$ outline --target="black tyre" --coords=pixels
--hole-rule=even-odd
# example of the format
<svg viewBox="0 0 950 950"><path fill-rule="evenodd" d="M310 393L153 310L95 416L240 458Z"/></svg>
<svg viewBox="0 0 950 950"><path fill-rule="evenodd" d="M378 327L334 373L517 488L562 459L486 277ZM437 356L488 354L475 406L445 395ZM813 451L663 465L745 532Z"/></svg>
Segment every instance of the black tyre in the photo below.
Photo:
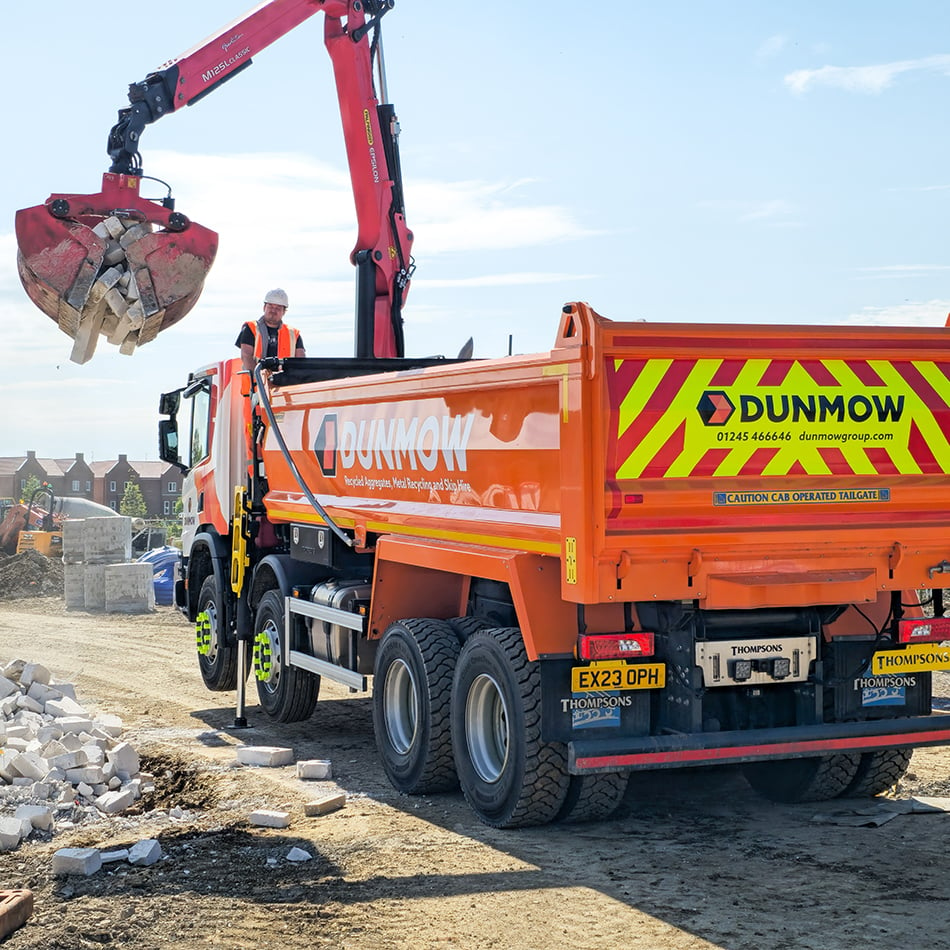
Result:
<svg viewBox="0 0 950 950"><path fill-rule="evenodd" d="M571 776L567 796L558 815L558 820L573 823L605 820L614 814L622 802L629 783L629 773L623 772L595 773Z"/></svg>
<svg viewBox="0 0 950 950"><path fill-rule="evenodd" d="M759 794L772 801L786 803L824 801L841 795L854 779L858 769L861 754L836 754L822 757L781 760L746 764L743 768L744 775L752 788Z"/></svg>
<svg viewBox="0 0 950 950"><path fill-rule="evenodd" d="M487 628L489 624L481 618L473 616L466 616L464 617L450 619L448 622L455 631L460 642L463 643L474 633Z"/></svg>
<svg viewBox="0 0 950 950"><path fill-rule="evenodd" d="M205 686L212 691L226 691L235 689L237 682L237 645L226 643L225 610L222 596L216 585L214 575L208 575L200 588L196 621L196 635L199 668Z"/></svg>
<svg viewBox="0 0 950 950"><path fill-rule="evenodd" d="M456 634L446 621L426 619L409 619L392 624L385 632L377 652L374 669L373 712L376 743L385 770L393 786L399 791L410 794L423 794L454 789L458 786L452 750L450 719L452 679L460 647Z"/></svg>
<svg viewBox="0 0 950 950"><path fill-rule="evenodd" d="M569 782L564 745L541 741L540 671L537 663L528 661L520 631L516 628L480 630L469 637L459 655L453 687L452 706L452 736L458 775L465 798L481 820L490 826L511 828L548 823L558 815L567 795Z"/></svg>
<svg viewBox="0 0 950 950"><path fill-rule="evenodd" d="M261 599L255 615L253 654L258 696L261 706L270 718L280 722L291 722L305 720L311 715L319 695L320 677L308 671L288 665L289 644L285 643L284 600L279 591L268 591Z"/></svg>
<svg viewBox="0 0 950 950"><path fill-rule="evenodd" d="M842 797L872 797L880 794L896 785L908 769L912 754L912 749L885 749L862 754L856 774L849 785L842 793Z"/></svg>

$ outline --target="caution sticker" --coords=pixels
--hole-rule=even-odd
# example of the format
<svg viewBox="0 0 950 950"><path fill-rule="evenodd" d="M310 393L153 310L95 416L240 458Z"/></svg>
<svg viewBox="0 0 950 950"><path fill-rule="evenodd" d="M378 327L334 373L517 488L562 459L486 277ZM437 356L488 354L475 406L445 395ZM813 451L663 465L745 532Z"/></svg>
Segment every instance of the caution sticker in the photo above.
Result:
<svg viewBox="0 0 950 950"><path fill-rule="evenodd" d="M850 488L846 489L824 490L713 492L713 506L778 505L790 504L843 503L859 503L890 502L891 494L890 488Z"/></svg>

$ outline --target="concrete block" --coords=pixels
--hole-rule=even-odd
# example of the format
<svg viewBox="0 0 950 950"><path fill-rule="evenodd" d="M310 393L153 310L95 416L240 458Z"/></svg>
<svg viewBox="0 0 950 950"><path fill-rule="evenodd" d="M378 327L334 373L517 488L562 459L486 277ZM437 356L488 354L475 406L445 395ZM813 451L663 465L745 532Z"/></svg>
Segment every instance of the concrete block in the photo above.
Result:
<svg viewBox="0 0 950 950"><path fill-rule="evenodd" d="M311 780L326 780L332 777L331 761L327 760L305 760L297 762L297 776L300 779Z"/></svg>
<svg viewBox="0 0 950 950"><path fill-rule="evenodd" d="M261 746L240 746L237 750L237 758L242 764L269 767L277 767L293 763L293 749L279 747Z"/></svg>
<svg viewBox="0 0 950 950"><path fill-rule="evenodd" d="M160 844L156 839L146 839L136 843L129 851L129 863L138 866L149 866L158 862L162 857L162 852Z"/></svg>
<svg viewBox="0 0 950 950"><path fill-rule="evenodd" d="M309 817L320 816L342 808L345 805L346 797L345 793L341 793L322 798L305 804L304 809L305 815Z"/></svg>
<svg viewBox="0 0 950 950"><path fill-rule="evenodd" d="M84 560L87 565L96 564L115 564L131 561L131 518L121 517L88 518L84 520L83 540L84 544Z"/></svg>
<svg viewBox="0 0 950 950"><path fill-rule="evenodd" d="M18 682L21 673L26 664L26 660L16 658L6 663L0 671L0 674L9 679Z"/></svg>
<svg viewBox="0 0 950 950"><path fill-rule="evenodd" d="M312 860L312 855L308 852L298 847L292 847L286 856L286 860L293 862L303 862Z"/></svg>
<svg viewBox="0 0 950 950"><path fill-rule="evenodd" d="M114 774L120 777L125 776L129 779L140 771L140 759L138 753L129 742L121 742L106 754L108 761L112 766Z"/></svg>
<svg viewBox="0 0 950 950"><path fill-rule="evenodd" d="M50 769L45 759L34 753L23 752L17 754L10 764L12 769L20 776L35 781L41 781L45 779Z"/></svg>
<svg viewBox="0 0 950 950"><path fill-rule="evenodd" d="M287 812L268 810L256 810L248 816L249 823L254 826L276 828L281 829L289 827L290 823L290 816Z"/></svg>
<svg viewBox="0 0 950 950"><path fill-rule="evenodd" d="M115 738L121 735L124 727L121 718L115 715L109 714L99 714L95 721L95 725L110 737Z"/></svg>
<svg viewBox="0 0 950 950"><path fill-rule="evenodd" d="M63 541L63 560L65 565L80 563L84 558L84 519L69 519L62 524Z"/></svg>
<svg viewBox="0 0 950 950"><path fill-rule="evenodd" d="M48 782L34 782L31 787L30 796L33 801L39 802L47 800L50 795L51 787Z"/></svg>
<svg viewBox="0 0 950 950"><path fill-rule="evenodd" d="M85 609L85 566L81 559L74 562L68 562L64 564L64 601L66 609Z"/></svg>
<svg viewBox="0 0 950 950"><path fill-rule="evenodd" d="M85 783L91 786L105 781L101 768L97 766L85 766L66 770L66 780L72 784L77 785L80 783Z"/></svg>
<svg viewBox="0 0 950 950"><path fill-rule="evenodd" d="M63 694L57 689L49 685L38 682L32 682L29 687L26 695L32 699L44 705L48 701L61 698Z"/></svg>
<svg viewBox="0 0 950 950"><path fill-rule="evenodd" d="M44 706L36 700L26 694L20 694L15 701L18 708L38 713L44 712Z"/></svg>
<svg viewBox="0 0 950 950"><path fill-rule="evenodd" d="M16 849L20 843L22 835L22 822L16 818L7 816L5 817L0 817L0 851L8 851Z"/></svg>
<svg viewBox="0 0 950 950"><path fill-rule="evenodd" d="M45 711L47 715L57 718L72 716L89 718L89 714L87 710L74 700L67 696L62 696L61 698L49 700L45 705Z"/></svg>
<svg viewBox="0 0 950 950"><path fill-rule="evenodd" d="M17 697L20 693L20 691L18 683L4 675L0 676L0 700L12 695Z"/></svg>
<svg viewBox="0 0 950 950"><path fill-rule="evenodd" d="M95 797L94 789L88 783L80 782L76 787L76 793L83 798L91 800Z"/></svg>
<svg viewBox="0 0 950 950"><path fill-rule="evenodd" d="M88 876L97 872L101 867L101 855L97 848L64 848L55 852L53 856L52 869L53 876L80 875Z"/></svg>
<svg viewBox="0 0 950 950"><path fill-rule="evenodd" d="M152 565L147 563L124 564L110 565L105 568L105 611L116 613L142 613L151 612L155 608L154 585L154 571Z"/></svg>
<svg viewBox="0 0 950 950"><path fill-rule="evenodd" d="M88 610L104 610L105 604L105 565L100 563L83 563L83 588L84 596L83 607Z"/></svg>
<svg viewBox="0 0 950 950"><path fill-rule="evenodd" d="M20 774L11 766L14 758L21 753L4 747L0 752L0 779L8 783L13 782L11 781Z"/></svg>
<svg viewBox="0 0 950 950"><path fill-rule="evenodd" d="M20 681L21 685L28 687L35 682L45 685L49 685L51 678L51 673L46 667L40 664L27 662L21 672Z"/></svg>
<svg viewBox="0 0 950 950"><path fill-rule="evenodd" d="M67 734L71 734L78 739L78 734L82 733L89 729L92 724L92 720L88 718L80 716L63 716L56 721L63 730L63 739L66 739ZM80 741L77 747L81 747L82 743Z"/></svg>
<svg viewBox="0 0 950 950"><path fill-rule="evenodd" d="M25 804L18 807L13 814L15 818L28 820L33 828L47 831L51 829L53 825L53 816L52 811L48 806L31 804Z"/></svg>
<svg viewBox="0 0 950 950"><path fill-rule="evenodd" d="M85 765L102 767L105 762L105 754L102 748L98 745L90 743L84 745L79 751L79 755L84 755L86 760Z"/></svg>
<svg viewBox="0 0 950 950"><path fill-rule="evenodd" d="M110 864L128 860L130 853L129 849L120 849L113 851L105 851L101 852L101 860L103 864Z"/></svg>
<svg viewBox="0 0 950 950"><path fill-rule="evenodd" d="M97 808L105 814L114 814L123 811L134 803L135 799L135 795L131 789L108 791L98 797L95 802Z"/></svg>

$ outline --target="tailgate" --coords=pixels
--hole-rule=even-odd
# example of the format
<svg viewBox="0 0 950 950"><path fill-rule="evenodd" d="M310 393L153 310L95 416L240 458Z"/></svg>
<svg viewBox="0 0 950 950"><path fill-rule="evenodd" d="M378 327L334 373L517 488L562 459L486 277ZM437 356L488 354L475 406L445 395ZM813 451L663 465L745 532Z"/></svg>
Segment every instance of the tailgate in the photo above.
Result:
<svg viewBox="0 0 950 950"><path fill-rule="evenodd" d="M609 323L593 316L589 397L603 418L601 453L605 515L594 566L600 592L635 600L691 599L713 608L874 600L880 590L946 585L950 566L948 479L950 468L950 331L942 329L661 325Z"/></svg>

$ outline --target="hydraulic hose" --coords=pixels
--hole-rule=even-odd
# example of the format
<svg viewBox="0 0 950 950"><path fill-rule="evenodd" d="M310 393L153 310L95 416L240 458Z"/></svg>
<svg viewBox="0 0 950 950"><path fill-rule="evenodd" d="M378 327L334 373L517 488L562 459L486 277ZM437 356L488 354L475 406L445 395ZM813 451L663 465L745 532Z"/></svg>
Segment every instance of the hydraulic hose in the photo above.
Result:
<svg viewBox="0 0 950 950"><path fill-rule="evenodd" d="M355 541L346 534L331 518L312 493L302 477L288 448L277 423L265 387L261 368L266 364L269 369L276 368L279 363L278 359L269 359L261 360L254 368L254 378L261 405L276 439L281 452L291 471L298 485L314 509L324 521L329 529L349 548L355 547Z"/></svg>

